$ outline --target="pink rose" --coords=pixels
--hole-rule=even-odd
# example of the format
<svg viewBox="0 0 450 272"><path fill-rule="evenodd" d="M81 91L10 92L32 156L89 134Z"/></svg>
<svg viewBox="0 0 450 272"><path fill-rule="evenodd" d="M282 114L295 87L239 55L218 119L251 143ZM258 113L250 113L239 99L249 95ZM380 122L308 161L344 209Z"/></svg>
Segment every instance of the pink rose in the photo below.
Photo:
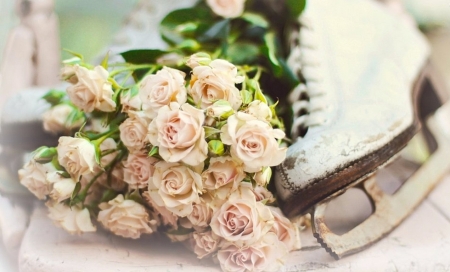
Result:
<svg viewBox="0 0 450 272"><path fill-rule="evenodd" d="M39 199L45 199L47 195L49 195L52 189L52 184L47 179L47 174L55 172L57 170L50 164L41 164L31 160L22 167L18 172L20 183L24 186Z"/></svg>
<svg viewBox="0 0 450 272"><path fill-rule="evenodd" d="M142 194L143 199L146 201L147 205L151 207L154 210L155 214L159 216L163 225L168 226L173 229L177 229L178 227L178 216L174 214L163 206L158 206L153 200L150 196L149 192L145 190Z"/></svg>
<svg viewBox="0 0 450 272"><path fill-rule="evenodd" d="M222 100L228 101L232 109L238 110L242 103L242 99L238 89L236 88L235 84L243 82L243 77L237 75L237 68L232 64L225 60L217 59L210 62L208 66L196 66L193 70L193 74L190 83L190 93L195 103L201 106L201 108L205 109L213 105L215 101Z"/></svg>
<svg viewBox="0 0 450 272"><path fill-rule="evenodd" d="M148 183L152 177L154 170L154 165L159 161L155 158L142 154L136 153L138 154L129 154L128 158L124 164L124 181L128 184L130 189L142 189L148 187Z"/></svg>
<svg viewBox="0 0 450 272"><path fill-rule="evenodd" d="M62 228L68 232L72 234L80 234L86 232L96 232L96 227L92 224L90 214L87 208L82 209L78 207L74 206L70 207L63 204L64 203L51 202L47 202L46 205L49 210L49 216L57 226Z"/></svg>
<svg viewBox="0 0 450 272"><path fill-rule="evenodd" d="M287 148L280 148L277 139L281 139L285 136L284 132L278 129L274 129L267 123L257 119L254 116L241 112L229 117L227 124L222 127L221 139L224 144L231 145L231 153L232 157L242 161L244 165L244 171L252 173L260 171L264 167L271 166L275 166L279 164L285 159Z"/></svg>
<svg viewBox="0 0 450 272"><path fill-rule="evenodd" d="M219 245L221 241L220 237L217 237L213 232L209 231L201 233L197 232L194 232L191 237L191 246L194 252L200 260L201 259L208 256L209 256L217 251L219 247Z"/></svg>
<svg viewBox="0 0 450 272"><path fill-rule="evenodd" d="M178 163L170 163L161 161L155 165L155 170L148 188L149 194L156 205L164 207L178 216L185 217L192 213L194 203L199 201L199 195L202 191L202 183L200 175L189 168Z"/></svg>
<svg viewBox="0 0 450 272"><path fill-rule="evenodd" d="M129 112L129 117L119 126L120 134L120 138L124 144L130 152L137 152L144 148L148 143L147 137L149 120L147 120L142 112Z"/></svg>
<svg viewBox="0 0 450 272"><path fill-rule="evenodd" d="M142 81L140 86L139 95L142 102L142 107L148 117L152 119L156 117L159 109L170 104L172 102L176 102L179 104L185 103L187 99L187 92L185 86L185 73L181 71L166 67L164 67L156 73L145 77Z"/></svg>
<svg viewBox="0 0 450 272"><path fill-rule="evenodd" d="M230 157L218 157L210 159L210 163L208 169L202 173L202 176L205 187L205 189L210 190L214 190L231 183L233 184L232 188L236 189L239 184L245 177L242 165L237 162Z"/></svg>
<svg viewBox="0 0 450 272"><path fill-rule="evenodd" d="M210 224L213 232L217 235L224 238L225 240L241 244L251 244L258 240L267 233L274 223L274 218L269 208L260 202L256 202L255 198L252 192L247 190L237 192L231 195L228 201L227 201L219 208L214 213Z"/></svg>
<svg viewBox="0 0 450 272"><path fill-rule="evenodd" d="M187 216L187 218L193 226L195 228L204 228L209 226L211 219L213 211L209 204L210 203L206 201L202 198L200 198L198 202L194 203L193 204L193 209L191 213Z"/></svg>
<svg viewBox="0 0 450 272"><path fill-rule="evenodd" d="M115 110L116 104L112 99L114 93L112 89L111 84L108 80L109 74L102 66L96 66L93 71L81 66L75 65L74 67L76 79L78 79L74 85L68 87L67 93L72 103L84 111L89 113L95 110L99 110L105 112L111 112Z"/></svg>
<svg viewBox="0 0 450 272"><path fill-rule="evenodd" d="M197 109L186 103L181 106L177 103L172 103L168 106L165 106L160 109L158 115L150 124L148 128L148 137L152 145L159 147L159 154L166 162L183 162L188 165L195 166L203 163L207 156L208 149L205 137L205 132L202 126L205 119L203 111Z"/></svg>
<svg viewBox="0 0 450 272"><path fill-rule="evenodd" d="M226 243L218 252L217 256L221 266L222 270L231 272L262 271L278 271L284 264L288 255L288 251L285 245L278 240L277 236L273 233L266 233L260 240L253 244L245 246L241 246L231 243Z"/></svg>
<svg viewBox="0 0 450 272"><path fill-rule="evenodd" d="M290 251L300 249L301 247L299 232L298 228L288 219L285 217L279 209L274 207L270 207L272 213L274 217L275 221L273 226L269 232L275 233L280 241L283 242Z"/></svg>
<svg viewBox="0 0 450 272"><path fill-rule="evenodd" d="M94 168L97 164L95 160L95 150L94 145L87 140L82 138L76 138L63 136L59 138L59 143L57 147L58 157L58 163L62 166L71 174L75 181L79 181L80 176L89 174L93 172Z"/></svg>
<svg viewBox="0 0 450 272"><path fill-rule="evenodd" d="M115 198L107 203L102 203L99 205L100 211L98 215L98 219L103 225L107 229L117 235L127 238L137 239L144 233L150 234L156 231L156 220L150 218L144 206L132 200L125 200L123 195L119 195Z"/></svg>

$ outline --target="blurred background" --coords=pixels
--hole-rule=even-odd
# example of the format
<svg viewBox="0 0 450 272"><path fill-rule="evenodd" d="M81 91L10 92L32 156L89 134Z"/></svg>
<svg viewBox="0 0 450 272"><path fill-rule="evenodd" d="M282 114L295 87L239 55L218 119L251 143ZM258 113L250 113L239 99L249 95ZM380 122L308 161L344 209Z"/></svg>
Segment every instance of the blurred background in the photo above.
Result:
<svg viewBox="0 0 450 272"><path fill-rule="evenodd" d="M139 0L81 0L73 1L55 0L55 11L59 18L60 35L61 47L63 48L82 53L89 60L101 52L112 39L113 34L117 31L127 15ZM14 10L14 4L15 0L0 0L0 59L1 61L9 30L14 26L18 24L18 19ZM67 53L60 52L63 57L68 57Z"/></svg>
<svg viewBox="0 0 450 272"><path fill-rule="evenodd" d="M108 47L117 35L127 16L139 2L155 2L164 0L83 0L69 1L55 0L55 12L59 18L59 34L61 47L83 54L88 61L94 59L106 51ZM450 87L450 0L403 0L404 6L427 36L432 44L433 52L432 59ZM10 29L20 23L14 9L16 0L0 0L0 65L4 56L4 50ZM10 260L0 240L0 272L17 270L15 260ZM379 0L395 7L399 2L395 0ZM70 56L61 50L61 60ZM27 0L32 2L37 0Z"/></svg>

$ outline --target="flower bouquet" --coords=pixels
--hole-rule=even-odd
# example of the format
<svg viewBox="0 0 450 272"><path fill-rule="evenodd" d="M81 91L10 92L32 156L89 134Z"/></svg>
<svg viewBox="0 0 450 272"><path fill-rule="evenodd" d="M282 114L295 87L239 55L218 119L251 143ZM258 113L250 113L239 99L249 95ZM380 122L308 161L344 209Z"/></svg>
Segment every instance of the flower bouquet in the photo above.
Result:
<svg viewBox="0 0 450 272"><path fill-rule="evenodd" d="M288 140L285 136L283 119L289 118L289 112L283 112L286 92L298 82L285 64L283 54L283 31L302 10L305 1L287 1L283 11L289 10L292 16L272 24L269 18L276 18L276 11L270 8L273 2L235 0L231 1L208 0L201 1L193 8L173 11L164 18L160 27L162 37L170 45L168 50L144 49L120 53L125 62L110 62L107 55L99 66L86 63L81 54L71 52L74 57L65 61L60 77L70 84L66 91L51 90L43 98L52 106L43 116L44 129L59 136L58 146L51 147L43 146L34 151L29 161L19 172L20 182L39 199L46 200L50 218L59 226L74 234L95 231L100 226L122 237L136 239L145 234L163 233L173 241L182 242L200 258L214 257L224 271L276 271L283 265L289 252L300 247L298 226L285 217L277 207L276 200L270 190L271 168L279 164L285 159Z"/></svg>

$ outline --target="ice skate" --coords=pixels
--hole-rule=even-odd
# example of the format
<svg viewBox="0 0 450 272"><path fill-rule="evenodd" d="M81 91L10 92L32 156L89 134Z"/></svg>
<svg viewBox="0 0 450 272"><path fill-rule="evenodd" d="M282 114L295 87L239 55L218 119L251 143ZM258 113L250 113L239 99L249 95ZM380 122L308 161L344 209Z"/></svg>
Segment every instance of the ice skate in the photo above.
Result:
<svg viewBox="0 0 450 272"><path fill-rule="evenodd" d="M276 179L278 199L285 213L291 217L301 214L310 213L314 235L333 257L338 258L360 251L385 236L406 218L426 196L450 167L446 154L450 153L450 134L447 127L450 114L450 107L448 103L440 108L446 96L436 81L428 63L429 48L425 40L418 31L387 12L376 2L353 0L310 0L305 11L299 20L301 26L290 57L289 64L303 82L291 94L294 116L292 134L296 142L290 146L287 158L278 169ZM378 171L399 157L400 152L421 128L432 153L427 162L411 175L400 189L391 195L383 192L376 182ZM349 188L356 186L360 187L369 198L374 212L361 224L342 235L335 234L328 227L324 219L325 209L329 201Z"/></svg>

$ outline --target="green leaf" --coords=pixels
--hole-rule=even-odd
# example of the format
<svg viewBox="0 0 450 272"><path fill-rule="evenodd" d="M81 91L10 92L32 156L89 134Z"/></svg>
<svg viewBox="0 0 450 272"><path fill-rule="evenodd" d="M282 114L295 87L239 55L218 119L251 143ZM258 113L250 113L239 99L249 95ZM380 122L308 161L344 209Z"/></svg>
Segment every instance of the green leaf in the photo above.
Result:
<svg viewBox="0 0 450 272"><path fill-rule="evenodd" d="M47 101L47 102L53 106L54 106L60 103L66 95L66 93L65 91L55 90L53 89L46 93L42 98Z"/></svg>
<svg viewBox="0 0 450 272"><path fill-rule="evenodd" d="M220 156L224 154L225 149L223 143L219 140L212 140L208 142L208 148L210 152L211 153L215 155Z"/></svg>
<svg viewBox="0 0 450 272"><path fill-rule="evenodd" d="M155 63L157 59L158 58L165 54L169 53L169 51L160 50L156 49L139 49L135 50L131 50L120 53L120 55L124 58L126 62L134 64L140 64Z"/></svg>
<svg viewBox="0 0 450 272"><path fill-rule="evenodd" d="M159 147L155 146L154 145L150 151L149 150L148 157L159 157Z"/></svg>
<svg viewBox="0 0 450 272"><path fill-rule="evenodd" d="M291 17L296 19L302 12L305 9L306 5L306 0L286 0L286 3L291 16Z"/></svg>
<svg viewBox="0 0 450 272"><path fill-rule="evenodd" d="M207 138L215 134L221 133L221 129L220 131L219 129L212 127L205 126L203 127L205 131L205 138Z"/></svg>
<svg viewBox="0 0 450 272"><path fill-rule="evenodd" d="M223 40L227 39L230 29L230 20L228 19L224 19L212 25L203 35L199 37L199 41L202 42L214 40Z"/></svg>
<svg viewBox="0 0 450 272"><path fill-rule="evenodd" d="M70 199L71 199L71 203L73 201L80 191L81 189L81 184L82 183L78 182L76 184L73 192Z"/></svg>
<svg viewBox="0 0 450 272"><path fill-rule="evenodd" d="M97 164L101 166L101 153L100 144L93 144L95 151L95 160Z"/></svg>
<svg viewBox="0 0 450 272"><path fill-rule="evenodd" d="M82 61L83 60L78 57L73 57L69 59L67 59L62 61L62 63L66 65L70 65L81 64Z"/></svg>
<svg viewBox="0 0 450 272"><path fill-rule="evenodd" d="M260 54L260 52L259 47L251 43L236 42L231 44L230 43L228 50L228 56L230 60L232 63L237 65L250 64L255 63Z"/></svg>
<svg viewBox="0 0 450 272"><path fill-rule="evenodd" d="M178 25L176 28L176 31L183 34L188 34L195 33L199 25L193 22L186 22L188 23Z"/></svg>
<svg viewBox="0 0 450 272"><path fill-rule="evenodd" d="M70 174L68 172L64 171L58 171L57 174L64 178L71 178Z"/></svg>
<svg viewBox="0 0 450 272"><path fill-rule="evenodd" d="M248 104L253 101L252 93L246 90L243 90L240 92L242 100L244 105Z"/></svg>
<svg viewBox="0 0 450 272"><path fill-rule="evenodd" d="M102 197L100 201L101 202L107 202L115 198L118 194L115 190L111 189L108 189L103 192Z"/></svg>
<svg viewBox="0 0 450 272"><path fill-rule="evenodd" d="M292 71L284 59L278 59L281 67L282 69L281 73L279 77L283 80L283 82L287 83L288 85L289 90L291 90L295 88L300 82L298 78Z"/></svg>
<svg viewBox="0 0 450 272"><path fill-rule="evenodd" d="M275 74L275 76L279 77L280 76L282 72L282 68L280 63L277 57L278 50L277 49L277 43L276 36L273 32L269 32L264 35L264 44L265 54L269 61L271 65L272 69Z"/></svg>
<svg viewBox="0 0 450 272"><path fill-rule="evenodd" d="M184 40L180 43L178 45L179 48L183 49L187 49L193 51L199 50L201 46L196 40L192 39L188 39Z"/></svg>
<svg viewBox="0 0 450 272"><path fill-rule="evenodd" d="M126 199L132 200L142 205L144 205L146 204L141 195L139 192L139 190L135 190L127 196Z"/></svg>
<svg viewBox="0 0 450 272"><path fill-rule="evenodd" d="M256 26L264 28L268 28L269 26L269 22L262 16L258 14L247 12L246 12L240 17L243 19L253 25Z"/></svg>
<svg viewBox="0 0 450 272"><path fill-rule="evenodd" d="M108 69L108 68L109 53L108 51L101 63L101 66L106 69Z"/></svg>
<svg viewBox="0 0 450 272"><path fill-rule="evenodd" d="M62 50L80 59L81 60L85 59L84 58L82 54L72 51L68 49L64 49Z"/></svg>
<svg viewBox="0 0 450 272"><path fill-rule="evenodd" d="M213 19L211 13L205 8L197 7L195 8L179 9L174 11L170 13L161 21L160 26L160 32L164 40L173 45L179 44L180 43L187 38L202 34L213 23ZM197 27L193 33L186 33L185 28L178 29L180 25L185 25L188 24L196 24Z"/></svg>
<svg viewBox="0 0 450 272"><path fill-rule="evenodd" d="M65 122L67 124L70 126L80 120L84 120L85 116L84 113L76 108L73 108L73 109L68 116Z"/></svg>
<svg viewBox="0 0 450 272"><path fill-rule="evenodd" d="M266 104L267 105L268 103L266 98L262 92L261 88L260 87L259 82L255 80L251 80L249 81L253 82L254 87L255 91L254 96L254 100L259 100Z"/></svg>
<svg viewBox="0 0 450 272"><path fill-rule="evenodd" d="M53 147L50 148L45 146L42 146L35 151L35 155L33 157L34 160L39 163L42 164L48 163L52 161L55 155L56 157L57 153L57 149Z"/></svg>

